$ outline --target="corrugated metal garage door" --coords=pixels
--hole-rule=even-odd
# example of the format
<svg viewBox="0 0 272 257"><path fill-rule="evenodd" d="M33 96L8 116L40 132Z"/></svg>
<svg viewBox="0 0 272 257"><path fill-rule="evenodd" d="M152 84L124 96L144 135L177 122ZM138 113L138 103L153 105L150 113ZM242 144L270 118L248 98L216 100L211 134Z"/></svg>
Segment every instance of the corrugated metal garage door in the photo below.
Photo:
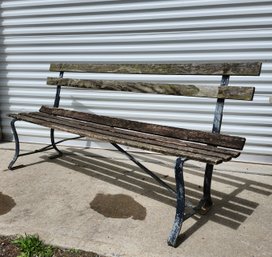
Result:
<svg viewBox="0 0 272 257"><path fill-rule="evenodd" d="M261 78L236 78L231 80L232 85L256 85L256 96L253 103L244 103L236 101L227 101L224 120L223 132L247 137L246 153L250 160L272 162L272 122L271 111L272 107L269 103L269 97L272 93L272 1L230 0L226 1L200 0L181 1L176 0L162 1L148 1L144 0L130 1L96 0L91 1L47 0L3 0L1 4L1 62L0 66L2 126L4 137L11 140L11 132L6 113L11 112L37 110L41 104L52 105L55 91L44 84L48 74L49 62L147 62L238 61L264 61ZM214 105L213 101L203 99L197 105L194 98L165 97L152 95L108 94L97 92L87 93L80 91L72 92L64 89L61 102L64 107L71 106L78 109L87 108L99 114L110 115L183 127L210 130ZM26 123L19 123L19 132L25 142L45 142L48 135L48 130ZM182 81L193 83L194 79L190 75L181 80L178 76L166 77L162 80L177 82ZM200 77L197 83L215 84L216 78ZM123 78L141 80L141 76L106 75L110 78ZM161 80L161 76L148 76L153 81ZM58 132L59 137L68 136Z"/></svg>

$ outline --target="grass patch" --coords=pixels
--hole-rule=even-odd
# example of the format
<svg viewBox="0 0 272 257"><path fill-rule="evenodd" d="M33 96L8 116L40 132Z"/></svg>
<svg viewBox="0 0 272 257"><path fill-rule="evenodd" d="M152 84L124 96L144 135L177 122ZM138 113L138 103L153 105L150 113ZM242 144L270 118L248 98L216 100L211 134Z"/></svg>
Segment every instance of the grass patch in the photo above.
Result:
<svg viewBox="0 0 272 257"><path fill-rule="evenodd" d="M21 253L18 257L52 257L53 255L53 248L54 247L45 245L40 239L38 235L26 235L25 233L25 236L20 236L11 242L14 244L20 249Z"/></svg>
<svg viewBox="0 0 272 257"><path fill-rule="evenodd" d="M40 239L38 235L28 235L26 234L23 236L20 235L16 237L12 236L0 236L0 257L106 257L92 252L88 252L72 248L73 249L66 249L58 247L47 245Z"/></svg>

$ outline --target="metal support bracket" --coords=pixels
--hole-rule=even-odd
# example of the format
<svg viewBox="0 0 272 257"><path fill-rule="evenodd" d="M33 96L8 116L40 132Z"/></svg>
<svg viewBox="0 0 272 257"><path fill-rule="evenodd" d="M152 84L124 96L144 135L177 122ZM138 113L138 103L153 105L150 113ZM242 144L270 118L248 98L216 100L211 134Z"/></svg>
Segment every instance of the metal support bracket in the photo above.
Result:
<svg viewBox="0 0 272 257"><path fill-rule="evenodd" d="M176 242L182 226L183 221L195 214L195 209L191 203L185 201L185 192L183 174L183 170L184 162L188 159L179 157L176 161L175 169L176 191L163 181L146 167L137 160L130 154L117 144L111 143L117 149L124 154L139 167L158 182L161 185L166 188L169 192L173 193L176 197L177 202L175 219L173 227L168 238L168 245L172 246L176 246ZM185 207L191 208L191 212L185 215Z"/></svg>
<svg viewBox="0 0 272 257"><path fill-rule="evenodd" d="M133 162L144 171L154 179L161 185L167 189L170 192L175 195L176 195L176 191L166 183L163 181L156 175L141 163L137 160L130 154L117 144L115 143L111 143L115 148L124 154Z"/></svg>
<svg viewBox="0 0 272 257"><path fill-rule="evenodd" d="M52 134L52 129L50 134L51 140L51 144L36 150L25 153L20 154L20 143L18 134L16 129L15 122L19 120L15 118L16 119L12 119L11 124L11 128L14 136L15 144L15 153L13 158L8 167L9 170L13 170L15 168L13 167L19 156L20 157L25 156L33 154L47 151L52 149L56 150L58 154L55 156L53 157L56 158L61 157L63 154L57 147L56 145L69 140L75 140L83 137L81 136L79 136L72 138L65 139L55 142L54 135L54 131Z"/></svg>

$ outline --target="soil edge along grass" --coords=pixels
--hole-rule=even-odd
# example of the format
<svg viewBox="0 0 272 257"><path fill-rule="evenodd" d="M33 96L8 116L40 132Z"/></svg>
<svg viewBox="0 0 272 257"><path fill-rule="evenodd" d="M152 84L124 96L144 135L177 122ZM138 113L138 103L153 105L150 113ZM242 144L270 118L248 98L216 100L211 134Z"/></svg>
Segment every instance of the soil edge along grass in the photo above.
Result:
<svg viewBox="0 0 272 257"><path fill-rule="evenodd" d="M75 249L65 249L49 245L44 244L44 242L40 239L38 235L29 235L25 234L23 237L22 235L16 236L0 236L0 257L106 257L92 252L87 252Z"/></svg>

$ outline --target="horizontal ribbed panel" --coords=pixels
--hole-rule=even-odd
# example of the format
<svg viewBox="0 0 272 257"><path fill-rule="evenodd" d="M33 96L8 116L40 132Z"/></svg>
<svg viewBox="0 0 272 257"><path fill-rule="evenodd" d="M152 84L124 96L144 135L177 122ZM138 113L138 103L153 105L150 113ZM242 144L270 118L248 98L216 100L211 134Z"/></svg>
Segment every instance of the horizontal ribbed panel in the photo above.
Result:
<svg viewBox="0 0 272 257"><path fill-rule="evenodd" d="M232 77L229 85L240 86L256 86L256 93L253 102L248 102L226 100L222 131L226 133L248 137L244 152L252 155L249 160L272 162L272 123L270 97L272 93L272 1L237 0L219 1L209 0L181 1L177 0L163 1L124 1L96 0L92 1L48 0L5 0L1 2L0 73L1 86L0 91L2 126L5 139L11 139L11 132L6 112L36 111L41 104L53 105L55 92L54 87L46 86L46 77L58 74L48 72L50 62L107 63L121 62L125 63L146 62L185 62L264 61L261 77ZM116 116L187 128L211 130L211 126L215 100L170 96L91 91L86 95L86 91L65 89L62 93L61 105L84 111L92 111L99 114ZM96 74L79 74L79 78L113 79L158 81L219 85L220 77L190 76L179 76ZM49 132L46 129L23 122L17 124L24 141L45 142ZM57 133L58 137L68 137L63 133ZM67 78L72 76L67 72Z"/></svg>

